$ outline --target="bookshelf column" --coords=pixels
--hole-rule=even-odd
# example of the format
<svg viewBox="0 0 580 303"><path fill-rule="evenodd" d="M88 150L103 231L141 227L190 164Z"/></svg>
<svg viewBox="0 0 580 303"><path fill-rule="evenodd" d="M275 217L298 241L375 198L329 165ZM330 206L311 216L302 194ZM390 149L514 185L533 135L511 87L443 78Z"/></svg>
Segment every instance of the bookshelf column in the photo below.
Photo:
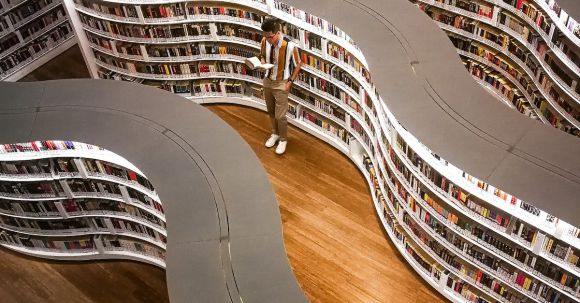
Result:
<svg viewBox="0 0 580 303"><path fill-rule="evenodd" d="M67 180L60 180L58 181L64 192L67 197L72 199L73 197L74 199L74 195L71 189L66 181Z"/></svg>
<svg viewBox="0 0 580 303"><path fill-rule="evenodd" d="M498 24L498 17L501 10L500 6L494 5L493 8L492 23L494 24Z"/></svg>
<svg viewBox="0 0 580 303"><path fill-rule="evenodd" d="M78 158L76 158L73 160L78 170L80 175L83 179L87 179L88 177L88 173L86 168L82 159Z"/></svg>
<svg viewBox="0 0 580 303"><path fill-rule="evenodd" d="M135 5L136 12L139 20L141 23L145 23L145 17L144 17L142 9L140 5Z"/></svg>
<svg viewBox="0 0 580 303"><path fill-rule="evenodd" d="M116 41L112 40L110 42L112 53L113 51L113 55L118 56L119 56L119 54L117 50L117 48Z"/></svg>
<svg viewBox="0 0 580 303"><path fill-rule="evenodd" d="M304 66L290 92L289 121L342 151L360 168L368 182L378 211L385 228L401 253L419 274L450 300L460 303L466 294L459 291L464 285L469 291L469 300L502 301L502 296L522 301L541 302L553 298L537 290L544 287L559 296L570 298L574 294L550 282L558 280L548 274L528 272L527 260L537 256L538 246L543 234L552 237L551 231L538 223L544 217L530 217L520 205L518 199L497 201L502 195L500 190L483 193L478 181L452 166L419 142L391 116L383 100L375 93L364 57L352 39L338 28L324 20L281 2L256 0L242 3L237 1L199 2L183 10L180 3L152 3L142 10L143 20L128 22L111 12L127 4L102 2L103 8L84 7L76 10L82 17L87 35L100 42L122 41L124 48L139 48L148 61L134 60L105 49L93 47L92 51L104 78L130 81L151 85L180 95L200 103L224 102L241 104L263 109L262 92L262 72L250 70L240 62L257 54L261 42L260 22L272 14L285 23L281 31L299 45ZM501 45L496 35L486 27L499 23L504 11L502 2L479 9L454 7L451 12L472 9L470 16L480 21L471 28L445 25L453 33L466 36L470 46L485 42L497 52L509 50L507 42ZM122 200L137 202L129 197L130 188L120 187ZM540 272L545 264L552 261L544 260L535 267ZM429 1L429 6L444 10L437 2ZM510 53L510 60L524 61ZM465 5L460 1L452 1L452 5ZM500 294L494 290L496 286L503 289Z"/></svg>
<svg viewBox="0 0 580 303"><path fill-rule="evenodd" d="M557 26L556 25L555 23L552 23L550 27L549 33L548 36L550 41L554 40L553 39L554 34Z"/></svg>
<svg viewBox="0 0 580 303"><path fill-rule="evenodd" d="M148 61L150 60L146 46L144 44L140 44L139 46L144 60Z"/></svg>
<svg viewBox="0 0 580 303"><path fill-rule="evenodd" d="M59 214L64 218L68 218L68 214L65 209L63 205L62 206L62 202L58 201L56 203L55 201L55 206L58 210Z"/></svg>
<svg viewBox="0 0 580 303"><path fill-rule="evenodd" d="M94 55L88 43L89 43L84 30L78 14L75 9L76 5L75 6L74 0L62 0L66 9L73 29L77 38L78 44L81 49L84 60L87 67L92 78L97 79L99 78L98 73L98 69Z"/></svg>

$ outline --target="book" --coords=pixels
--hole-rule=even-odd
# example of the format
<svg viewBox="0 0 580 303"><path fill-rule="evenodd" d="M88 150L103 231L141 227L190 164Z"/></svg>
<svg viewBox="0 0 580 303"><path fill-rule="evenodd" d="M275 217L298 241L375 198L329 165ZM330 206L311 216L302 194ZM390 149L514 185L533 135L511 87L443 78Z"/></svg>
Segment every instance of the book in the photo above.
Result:
<svg viewBox="0 0 580 303"><path fill-rule="evenodd" d="M248 58L243 62L251 69L263 69L268 70L270 69L275 65L271 64L267 64L269 63L262 64L260 60L256 57L250 57L252 58Z"/></svg>

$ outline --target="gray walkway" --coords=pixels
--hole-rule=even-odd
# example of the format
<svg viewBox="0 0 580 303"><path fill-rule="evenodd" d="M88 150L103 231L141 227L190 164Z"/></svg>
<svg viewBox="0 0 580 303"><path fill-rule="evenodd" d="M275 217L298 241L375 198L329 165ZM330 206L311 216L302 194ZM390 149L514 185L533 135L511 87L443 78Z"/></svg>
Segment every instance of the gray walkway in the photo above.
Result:
<svg viewBox="0 0 580 303"><path fill-rule="evenodd" d="M256 156L239 135L224 122L208 110L190 101L158 89L124 82L97 80L65 80L59 81L24 83L0 83L0 143L11 143L53 139L73 140L103 147L125 157L144 172L156 188L165 208L168 229L167 268L168 289L171 302L307 302L289 266L284 247L278 206L264 170Z"/></svg>
<svg viewBox="0 0 580 303"><path fill-rule="evenodd" d="M446 160L469 173L546 211L576 226L580 226L580 140L558 130L530 119L498 102L473 80L460 61L458 54L444 32L425 14L407 0L288 0L287 3L323 18L343 29L360 47L367 60L373 81L388 107L403 126L429 148Z"/></svg>

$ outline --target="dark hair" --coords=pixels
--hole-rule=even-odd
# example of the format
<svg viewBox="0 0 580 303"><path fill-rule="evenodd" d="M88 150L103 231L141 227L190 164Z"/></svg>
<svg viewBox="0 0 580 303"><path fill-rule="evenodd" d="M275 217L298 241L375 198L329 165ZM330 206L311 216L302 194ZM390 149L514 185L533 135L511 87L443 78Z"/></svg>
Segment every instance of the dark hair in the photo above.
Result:
<svg viewBox="0 0 580 303"><path fill-rule="evenodd" d="M278 23L275 19L269 18L264 20L261 26L262 31L267 32L277 33L278 31Z"/></svg>

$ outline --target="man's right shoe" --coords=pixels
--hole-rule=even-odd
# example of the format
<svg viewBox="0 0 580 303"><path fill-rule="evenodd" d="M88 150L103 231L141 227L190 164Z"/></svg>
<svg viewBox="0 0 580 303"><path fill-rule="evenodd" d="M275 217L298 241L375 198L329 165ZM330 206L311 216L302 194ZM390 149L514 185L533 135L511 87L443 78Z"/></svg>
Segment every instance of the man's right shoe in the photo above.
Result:
<svg viewBox="0 0 580 303"><path fill-rule="evenodd" d="M272 134L266 142L265 145L268 148L270 148L274 146L279 139L279 135L273 134Z"/></svg>

